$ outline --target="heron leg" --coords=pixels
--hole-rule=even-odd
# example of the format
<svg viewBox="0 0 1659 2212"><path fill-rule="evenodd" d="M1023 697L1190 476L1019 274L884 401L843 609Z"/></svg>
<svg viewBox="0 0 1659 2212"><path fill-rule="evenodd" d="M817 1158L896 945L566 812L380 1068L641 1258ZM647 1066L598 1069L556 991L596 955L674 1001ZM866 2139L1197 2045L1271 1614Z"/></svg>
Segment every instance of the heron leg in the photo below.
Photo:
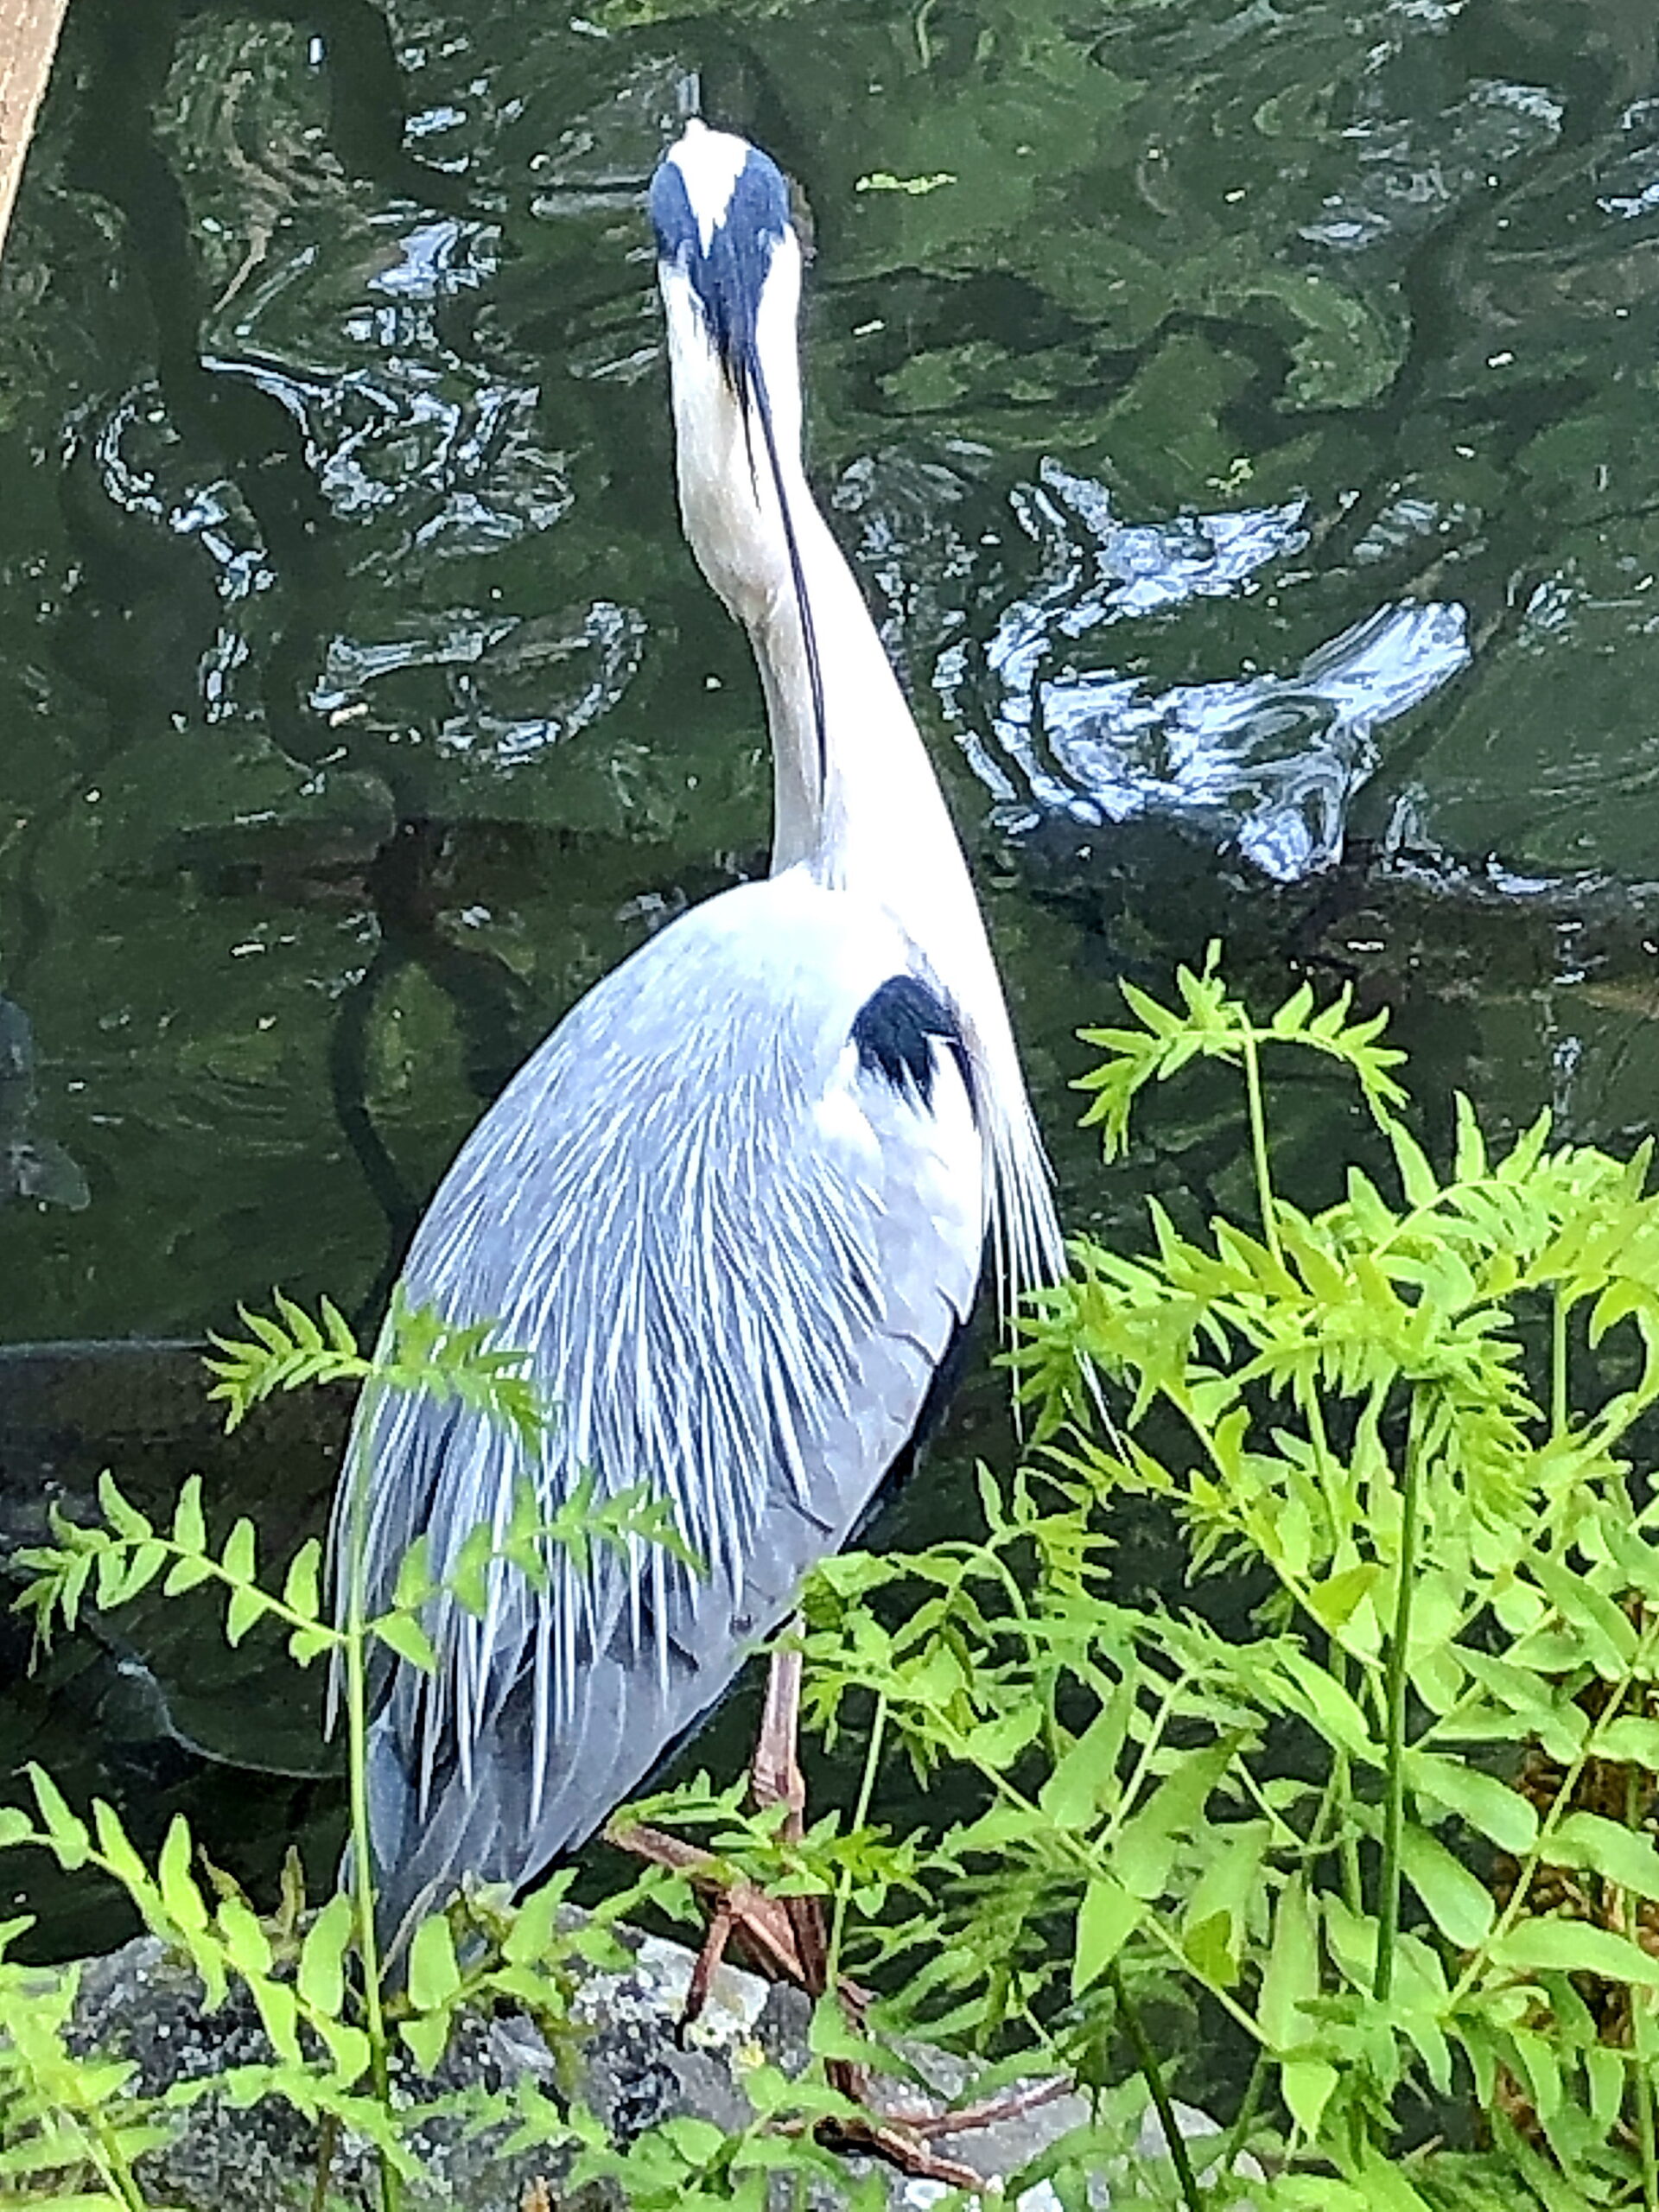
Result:
<svg viewBox="0 0 1659 2212"><path fill-rule="evenodd" d="M792 1945L785 1972L816 2000L828 1986L828 1947L821 1901L806 1896L773 1901L746 1882L719 1897L714 1904L707 1934L692 1973L681 2022L682 2034L703 2010L716 1972L734 1934L774 1962L780 1962L775 1923L780 1908ZM805 1782L798 1760L798 1724L802 1657L798 1649L778 1649L772 1653L762 1718L750 1769L748 1796L757 1812L784 1808L781 1834L785 1842L798 1842L804 1832ZM837 2084L855 2094L850 2082Z"/></svg>
<svg viewBox="0 0 1659 2212"><path fill-rule="evenodd" d="M836 2057L826 2063L828 2081L851 2103L866 2108L865 2114L821 2124L823 2139L880 2158L908 2175L935 2180L954 2189L982 2189L982 2177L976 2170L941 2153L934 2146L936 2139L975 2132L1016 2117L1063 2092L1070 2083L1055 2078L958 2112L879 2112L871 2107L871 2069L856 2061ZM798 1758L798 1723L803 1658L798 1648L777 1648L772 1653L765 1707L750 1773L750 1797L758 1811L779 1804L786 1808L781 1832L785 1841L799 1841L804 1832L805 1784ZM798 1955L800 1984L816 2002L829 1989L830 1961L822 1900L815 1896L767 1901L783 1904ZM842 1982L836 1995L855 2029L861 2027L868 1994ZM717 1916L709 1942L723 1944L734 1916L728 1899L723 1925Z"/></svg>
<svg viewBox="0 0 1659 2212"><path fill-rule="evenodd" d="M805 1781L798 1760L798 1721L803 1659L798 1649L779 1648L772 1650L762 1719L750 1771L750 1798L758 1812L782 1805L785 1809L781 1833L785 1842L799 1842L804 1833ZM794 1936L802 1969L802 1985L815 2001L828 1986L828 1944L822 1902L817 1897L791 1897L783 1901Z"/></svg>
<svg viewBox="0 0 1659 2212"><path fill-rule="evenodd" d="M752 1882L721 1880L710 1854L671 1835L640 1824L611 1827L607 1833L615 1846L686 1875L709 1905L709 1926L691 1974L679 2024L683 2037L708 2003L715 1974L734 1936L766 1973L801 1987L816 1999L827 1984L828 1955L822 1910L817 1898L773 1899ZM785 1840L798 1840L804 1830L805 1786L798 1756L801 1662L798 1650L776 1650L772 1659L761 1724L750 1770L750 1797L757 1811L783 1805ZM844 1998L855 2010L865 1993L843 1987Z"/></svg>
<svg viewBox="0 0 1659 2212"><path fill-rule="evenodd" d="M677 2030L679 2039L683 2044L687 2029L700 2017L706 2005L715 1974L722 1961L736 1921L736 1909L730 1893L720 1897L712 1905L706 1936L693 1966Z"/></svg>
<svg viewBox="0 0 1659 2212"><path fill-rule="evenodd" d="M816 2000L828 1989L828 1954L821 1903L817 1898L774 1899L752 1883L723 1876L711 1853L661 1831L636 1826L609 1829L611 1841L687 1876L710 1907L708 1935L692 1971L679 2026L682 2037L705 2005L719 1965L734 1936L766 1973L801 1987ZM983 2190L983 2176L937 2148L938 2139L970 2133L1015 2118L1071 2088L1058 2078L1022 2086L1003 2097L955 2112L924 2109L881 2111L872 2106L869 2069L844 2059L830 2060L825 2069L833 2086L865 2112L817 2124L820 2139L838 2148L878 2158L903 2173L964 2190ZM761 1725L750 1770L750 1796L757 1810L783 1805L785 1840L798 1840L804 1828L805 1787L797 1753L801 1664L798 1650L779 1649L772 1654ZM842 1979L837 1995L855 2026L861 2025L869 1993Z"/></svg>
<svg viewBox="0 0 1659 2212"><path fill-rule="evenodd" d="M802 1669L799 1650L777 1648L771 1655L767 1688L758 1738L750 1769L750 1796L758 1811L783 1804L787 1809L784 1832L787 1840L798 1840L804 1831L805 1783L798 1761L798 1719Z"/></svg>

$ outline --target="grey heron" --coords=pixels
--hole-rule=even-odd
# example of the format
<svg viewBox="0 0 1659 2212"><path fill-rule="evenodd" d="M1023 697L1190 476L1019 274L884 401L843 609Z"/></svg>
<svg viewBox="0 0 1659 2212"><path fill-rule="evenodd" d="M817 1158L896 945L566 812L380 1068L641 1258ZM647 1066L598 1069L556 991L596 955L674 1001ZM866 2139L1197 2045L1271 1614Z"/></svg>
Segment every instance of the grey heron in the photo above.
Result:
<svg viewBox="0 0 1659 2212"><path fill-rule="evenodd" d="M772 873L710 898L652 937L569 1012L466 1141L416 1231L402 1278L408 1298L458 1324L487 1319L525 1353L553 1418L532 1476L550 1507L588 1470L607 1492L647 1482L669 1501L702 1574L653 1546L575 1567L554 1557L544 1588L499 1565L481 1619L441 1596L430 1606L436 1671L389 1664L376 1690L370 1742L371 1814L383 1927L396 1932L465 1874L518 1887L587 1837L718 1697L750 1650L787 1618L807 1568L846 1539L913 1433L939 1364L973 1305L989 1238L1005 1301L1060 1264L1048 1176L985 926L939 785L853 575L810 495L804 467L797 325L803 259L782 174L759 149L693 121L663 161L650 189L667 334L681 518L702 574L752 640L775 760ZM371 1611L389 1601L400 1558L423 1532L442 1577L476 1525L505 1527L519 1467L512 1441L464 1406L384 1400L366 1437L365 1590Z"/></svg>

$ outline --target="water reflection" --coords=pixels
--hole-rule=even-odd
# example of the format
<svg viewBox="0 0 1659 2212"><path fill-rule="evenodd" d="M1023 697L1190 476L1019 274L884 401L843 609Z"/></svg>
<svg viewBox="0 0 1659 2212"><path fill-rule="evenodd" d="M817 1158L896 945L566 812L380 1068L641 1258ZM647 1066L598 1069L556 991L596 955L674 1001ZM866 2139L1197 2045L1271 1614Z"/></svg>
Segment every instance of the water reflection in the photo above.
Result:
<svg viewBox="0 0 1659 2212"><path fill-rule="evenodd" d="M565 615L493 619L468 607L409 623L405 637L368 643L338 637L328 643L322 677L310 695L313 708L340 728L377 716L388 739L395 742L394 709L383 708L378 687L385 678L410 670L442 670L449 703L433 732L439 752L502 770L519 769L551 743L576 737L619 702L640 666L647 626L639 611L600 600Z"/></svg>
<svg viewBox="0 0 1659 2212"><path fill-rule="evenodd" d="M1597 205L1604 213L1630 222L1659 213L1659 100L1647 99L1634 103L1621 118L1621 143L1606 156L1598 177Z"/></svg>
<svg viewBox="0 0 1659 2212"><path fill-rule="evenodd" d="M1505 167L1555 141L1561 129L1566 104L1541 86L1487 79L1470 83L1439 108L1401 113L1396 104L1401 94L1421 103L1423 87L1405 82L1395 54L1382 50L1362 79L1344 136L1354 150L1355 173L1340 188L1325 194L1320 216L1301 226L1302 238L1345 253L1409 243L1461 201L1487 191ZM1442 28L1454 11L1440 10Z"/></svg>
<svg viewBox="0 0 1659 2212"><path fill-rule="evenodd" d="M1015 835L1055 812L1088 828L1165 814L1196 829L1279 881L1295 881L1341 859L1349 803L1376 761L1376 734L1428 697L1469 661L1467 613L1457 603L1432 601L1384 606L1308 652L1294 669L1158 688L1122 665L1136 654L1135 628L1201 600L1250 594L1307 545L1306 501L1141 524L1119 518L1109 489L1049 460L1009 502L1017 525L1040 550L1037 584L1003 609L982 653L963 642L948 646L938 661L934 682L952 719L970 728L980 709L988 716L996 750L976 756L994 769L1003 825ZM1083 653L1110 652L1108 665L1081 665Z"/></svg>

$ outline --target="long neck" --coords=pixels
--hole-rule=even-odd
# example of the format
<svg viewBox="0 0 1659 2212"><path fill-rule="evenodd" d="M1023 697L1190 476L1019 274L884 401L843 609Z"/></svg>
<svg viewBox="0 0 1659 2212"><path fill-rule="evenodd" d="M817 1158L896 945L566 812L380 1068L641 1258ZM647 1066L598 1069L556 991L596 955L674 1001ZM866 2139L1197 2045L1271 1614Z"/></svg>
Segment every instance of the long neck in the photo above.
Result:
<svg viewBox="0 0 1659 2212"><path fill-rule="evenodd" d="M931 760L852 571L812 499L801 471L786 466L785 488L796 528L802 579L817 644L823 715L823 762L819 772L819 738L801 623L792 586L769 595L748 628L766 697L774 760L773 869L804 863L829 887L850 890L889 907L929 958L965 931L976 950L985 944L982 924L960 845Z"/></svg>
<svg viewBox="0 0 1659 2212"><path fill-rule="evenodd" d="M765 690L774 762L773 872L802 864L826 885L879 903L891 913L956 1005L980 1075L988 1111L999 1250L1005 1291L1052 1277L1063 1264L1043 1155L991 947L959 840L915 721L853 573L812 498L798 456L779 454L784 493L793 521L801 582L817 639L823 724L822 766L817 716L792 571L750 602L746 623Z"/></svg>
<svg viewBox="0 0 1659 2212"><path fill-rule="evenodd" d="M918 909L912 936L925 947L935 932L921 918L940 898L950 911L971 909L975 934L982 937L959 846L917 729L855 579L815 503L802 466L800 385L796 334L799 253L791 234L779 251L760 306L753 387L741 398L715 359L686 283L672 269L662 279L670 329L678 486L684 531L707 581L750 637L766 695L775 765L774 870L804 863L826 883ZM802 600L810 608L823 715L822 739L801 612Z"/></svg>
<svg viewBox="0 0 1659 2212"><path fill-rule="evenodd" d="M748 633L763 682L775 762L774 872L803 864L826 885L884 906L955 1004L981 1081L1004 1292L1052 1277L1063 1267L1047 1174L995 963L963 856L930 760L855 580L810 494L800 459L801 418L795 334L799 254L790 234L760 300L757 336L771 410L770 429L753 396L742 403L715 365L685 284L670 270L662 279L670 325L679 490L685 531L707 580ZM810 609L823 711L821 736L800 602Z"/></svg>

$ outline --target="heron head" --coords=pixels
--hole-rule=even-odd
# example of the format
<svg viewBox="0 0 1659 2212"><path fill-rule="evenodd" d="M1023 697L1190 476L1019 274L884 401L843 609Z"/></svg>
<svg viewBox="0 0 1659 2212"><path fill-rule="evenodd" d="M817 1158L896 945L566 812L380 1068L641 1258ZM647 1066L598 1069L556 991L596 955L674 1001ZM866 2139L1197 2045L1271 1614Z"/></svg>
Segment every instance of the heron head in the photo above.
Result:
<svg viewBox="0 0 1659 2212"><path fill-rule="evenodd" d="M797 611L822 772L825 752L823 681L812 615L804 582L797 512L810 506L799 463L802 410L797 334L802 258L785 177L769 156L741 137L712 130L694 118L662 162L652 180L649 200L658 247L658 281L665 307L682 512L689 540L706 577L735 617L757 635L787 596Z"/></svg>
<svg viewBox="0 0 1659 2212"><path fill-rule="evenodd" d="M649 200L658 242L659 280L668 313L671 357L677 388L716 372L737 408L767 407L773 417L793 410L798 378L793 334L799 294L800 251L791 220L788 188L779 169L765 153L735 135L713 130L694 118L659 166L652 180Z"/></svg>

